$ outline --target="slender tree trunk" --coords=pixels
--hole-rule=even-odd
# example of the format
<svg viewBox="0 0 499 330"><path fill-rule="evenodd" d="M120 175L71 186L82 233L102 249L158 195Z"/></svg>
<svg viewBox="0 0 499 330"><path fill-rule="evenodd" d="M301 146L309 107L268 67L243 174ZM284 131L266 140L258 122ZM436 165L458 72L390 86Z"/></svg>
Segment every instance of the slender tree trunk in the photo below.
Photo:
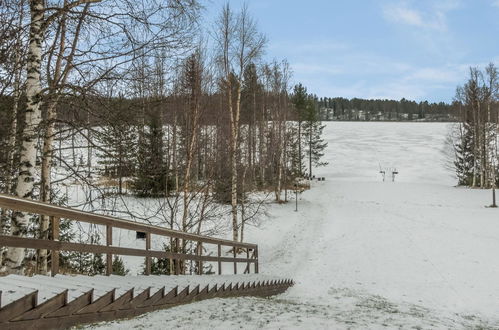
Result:
<svg viewBox="0 0 499 330"><path fill-rule="evenodd" d="M312 143L313 131L313 123L311 122L308 124L310 125L309 130L309 178L311 181L312 177L312 147L313 141Z"/></svg>
<svg viewBox="0 0 499 330"><path fill-rule="evenodd" d="M42 155L41 180L40 200L44 202L51 202L51 171L53 155L53 151L56 111L55 106L56 102L51 102L47 108L46 127ZM38 250L38 269L41 275L45 275L48 273L47 262L47 250L43 249ZM40 226L39 231L40 235L40 239L48 239L49 223L49 217L45 215L40 215Z"/></svg>
<svg viewBox="0 0 499 330"><path fill-rule="evenodd" d="M238 240L238 228L237 205L238 204L237 193L238 184L237 181L238 177L237 166L237 150L239 134L239 118L240 108L241 90L240 83L238 83L236 95L236 103L235 114L232 104L232 97L231 86L229 86L228 94L229 104L229 109L231 116L231 185L231 210L232 216L233 238L234 242Z"/></svg>
<svg viewBox="0 0 499 330"><path fill-rule="evenodd" d="M39 129L41 118L41 112L40 108L42 93L40 81L40 76L43 32L42 25L44 17L44 0L31 0L30 5L31 17L29 43L27 58L27 72L26 91L27 103L25 111L25 126L23 132L23 138L22 149L20 152L20 163L16 189L16 195L23 198L32 198L34 186L37 148L36 148ZM7 272L22 274L24 270L22 264L24 257L24 248L9 248L4 261ZM21 212L15 212L12 217L11 225L12 235L22 237L26 237L29 220L28 214Z"/></svg>

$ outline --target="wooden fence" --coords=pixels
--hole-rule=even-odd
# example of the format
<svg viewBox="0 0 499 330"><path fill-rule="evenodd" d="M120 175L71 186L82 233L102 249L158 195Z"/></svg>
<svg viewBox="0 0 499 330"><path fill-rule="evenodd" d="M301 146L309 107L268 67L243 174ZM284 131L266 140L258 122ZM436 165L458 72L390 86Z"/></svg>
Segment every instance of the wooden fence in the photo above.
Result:
<svg viewBox="0 0 499 330"><path fill-rule="evenodd" d="M100 215L69 208L11 196L0 194L0 208L48 216L51 222L49 239L42 239L0 235L0 246L51 250L51 271L52 277L59 272L59 251L66 251L96 253L106 254L106 275L112 274L112 261L114 255L145 257L145 274L149 275L151 271L151 258L167 258L174 266L175 275L182 274L184 268L180 266L184 261L189 260L197 262L198 275L203 275L203 262L212 262L218 264L218 274L222 274L222 263L233 263L233 273L237 274L239 263L245 264L244 273L250 273L252 267L254 272L258 274L258 246L254 244L243 243L203 236L130 221L108 216ZM59 241L59 225L60 219L65 219L105 226L105 245L75 243ZM136 232L145 233L145 249L130 248L113 246L113 228L119 228ZM185 246L188 241L197 243L195 254L151 250L151 235L167 237L175 241L175 246ZM207 244L216 246L217 256L203 255L203 248ZM222 256L223 247L230 247L230 257ZM245 257L238 257L242 252Z"/></svg>

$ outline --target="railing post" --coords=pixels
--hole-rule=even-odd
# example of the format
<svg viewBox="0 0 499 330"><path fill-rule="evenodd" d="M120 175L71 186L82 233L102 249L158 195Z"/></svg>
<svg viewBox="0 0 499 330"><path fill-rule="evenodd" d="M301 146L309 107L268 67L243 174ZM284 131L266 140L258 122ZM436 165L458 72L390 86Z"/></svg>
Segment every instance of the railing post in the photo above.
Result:
<svg viewBox="0 0 499 330"><path fill-rule="evenodd" d="M175 262L175 275L180 275L180 259L176 259ZM176 252L179 253L179 238L175 238L175 244Z"/></svg>
<svg viewBox="0 0 499 330"><path fill-rule="evenodd" d="M106 258L106 275L108 276L112 275L113 271L113 263L112 259L113 255L111 253L107 253ZM106 246L110 246L113 244L112 241L113 240L112 235L112 228L114 228L110 225L106 225Z"/></svg>
<svg viewBox="0 0 499 330"><path fill-rule="evenodd" d="M222 273L222 264L220 259L221 257L221 244L218 244L218 274L221 275Z"/></svg>
<svg viewBox="0 0 499 330"><path fill-rule="evenodd" d="M198 275L203 275L203 262L204 261L200 260L198 262ZM198 256L202 257L202 242L200 241L199 240L197 248L197 252Z"/></svg>
<svg viewBox="0 0 499 330"><path fill-rule="evenodd" d="M148 256L146 258L146 267L145 271L146 275L150 275L151 273L151 258L152 257ZM146 234L146 250L149 251L151 247L151 234L152 233L148 232Z"/></svg>
<svg viewBox="0 0 499 330"><path fill-rule="evenodd" d="M233 254L235 260L236 257L237 259L237 248L234 244L233 249ZM234 259L234 270L234 274L237 274L237 263Z"/></svg>
<svg viewBox="0 0 499 330"><path fill-rule="evenodd" d="M248 248L246 248L247 267L245 271L245 274L247 270L247 273L250 273L250 249Z"/></svg>
<svg viewBox="0 0 499 330"><path fill-rule="evenodd" d="M258 254L258 246L256 246L255 249L255 253L254 253L256 261L255 262L255 274L258 274L259 272Z"/></svg>
<svg viewBox="0 0 499 330"><path fill-rule="evenodd" d="M51 253L51 276L55 276L59 271L59 251L57 250L52 250ZM52 240L55 241L59 241L60 229L59 225L60 221L61 220L57 217L52 217L54 216L50 217L50 218L52 229Z"/></svg>

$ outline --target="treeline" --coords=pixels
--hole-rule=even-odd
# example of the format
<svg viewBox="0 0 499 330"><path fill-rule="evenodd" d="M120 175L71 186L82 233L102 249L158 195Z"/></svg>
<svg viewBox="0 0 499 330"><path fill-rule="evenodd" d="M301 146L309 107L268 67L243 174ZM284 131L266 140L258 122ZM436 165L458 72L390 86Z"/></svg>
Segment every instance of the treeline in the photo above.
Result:
<svg viewBox="0 0 499 330"><path fill-rule="evenodd" d="M1 47L0 90L0 141L3 152L0 157L0 192L57 204L77 206L114 214L119 213L143 221L159 220L156 224L188 232L212 234L223 224L227 208L233 240L243 241L246 223L261 214L263 199L253 198L253 192L272 196L276 202L286 202L288 189L298 189L302 178L312 175L312 167L325 164L321 161L326 144L321 137L323 128L316 100L299 84L292 88L290 67L285 60L266 63L262 57L267 41L245 6L235 13L228 3L224 5L214 25L209 28L200 26L201 6L196 0L155 1L95 0L69 2L33 0L29 1L6 1L0 12L4 24L0 29L1 42L11 47ZM49 219L19 212L11 213L2 209L1 225L3 234L48 239ZM19 248L3 249L0 256L4 271L22 273L31 261L35 272L47 274L50 257L46 251L28 252ZM62 259L72 271L94 273L101 269L99 256L73 255ZM152 216L136 217L120 196L158 198L154 208L144 207ZM66 222L64 236L94 244L101 238L94 229L76 231ZM169 251L186 252L199 248L189 241L171 242L163 247ZM69 190L84 193L84 197L74 198ZM181 265L184 272L189 265Z"/></svg>
<svg viewBox="0 0 499 330"><path fill-rule="evenodd" d="M473 187L488 188L496 188L498 181L498 163L499 159L497 135L499 120L499 77L497 67L493 64L489 64L485 69L471 68L468 80L464 85L457 88L455 100L459 107L459 114L460 122L454 134L455 158L455 166L459 184ZM495 206L495 190L493 204Z"/></svg>
<svg viewBox="0 0 499 330"><path fill-rule="evenodd" d="M437 103L429 103L428 101L416 102L404 98L400 100L362 99L356 98L348 99L340 97L332 98L316 98L319 108L321 119L326 121L335 120L364 121L410 121L414 120L423 121L456 121L459 115L457 103L448 104L443 102Z"/></svg>

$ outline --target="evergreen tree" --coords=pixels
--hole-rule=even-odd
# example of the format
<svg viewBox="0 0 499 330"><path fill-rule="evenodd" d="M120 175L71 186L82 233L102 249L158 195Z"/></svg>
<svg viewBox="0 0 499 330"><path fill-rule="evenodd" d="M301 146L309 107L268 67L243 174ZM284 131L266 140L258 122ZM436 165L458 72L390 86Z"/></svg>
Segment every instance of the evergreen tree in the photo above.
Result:
<svg viewBox="0 0 499 330"><path fill-rule="evenodd" d="M170 275L170 259L166 258L152 258L151 263L151 275ZM163 250L167 252L171 251L170 246L163 244ZM146 267L144 263L143 274L147 273L146 272Z"/></svg>
<svg viewBox="0 0 499 330"><path fill-rule="evenodd" d="M105 267L104 260L102 254L98 254L83 252L70 252L67 259L69 264L68 271L73 272L79 274L92 276L104 273ZM91 233L89 234L89 238L90 244L99 244L100 240L99 234L90 229ZM89 243L79 238L81 243Z"/></svg>
<svg viewBox="0 0 499 330"><path fill-rule="evenodd" d="M129 274L130 271L125 266L123 259L115 255L113 259L112 269L112 273L115 275L125 276Z"/></svg>
<svg viewBox="0 0 499 330"><path fill-rule="evenodd" d="M138 164L136 177L133 183L133 189L136 194L141 197L162 196L165 192L173 189L173 183L168 180L166 163L164 157L164 144L163 142L164 134L160 117L156 112L149 117L148 129L144 132L142 141L139 145L139 150L136 163Z"/></svg>
<svg viewBox="0 0 499 330"><path fill-rule="evenodd" d="M323 130L325 127L320 121L320 117L316 107L316 103L314 99L310 98L307 102L304 115L305 121L303 126L304 134L307 140L307 154L309 162L309 168L308 175L310 179L313 175L312 170L313 166L324 166L328 163L320 161L324 155L324 151L327 147L328 144L322 138Z"/></svg>
<svg viewBox="0 0 499 330"><path fill-rule="evenodd" d="M110 101L111 104L108 107L107 117L104 124L98 132L97 137L104 151L99 154L100 159L99 164L104 167L103 171L105 176L118 179L118 193L123 194L123 178L134 175L134 169L133 160L136 153L136 131L133 124L133 119L126 115L125 101L121 96L119 99Z"/></svg>
<svg viewBox="0 0 499 330"><path fill-rule="evenodd" d="M307 112L307 107L309 106L307 90L300 82L299 84L295 85L291 102L294 106L295 114L298 125L296 135L297 133L297 137L295 140L296 146L292 147L296 149L296 153L292 156L296 161L292 163L294 167L293 171L298 173L300 177L303 176L303 160L302 141L302 137L303 121L306 120Z"/></svg>
<svg viewBox="0 0 499 330"><path fill-rule="evenodd" d="M456 158L454 162L459 185L464 185L468 186L472 184L473 178L473 166L474 162L473 149L473 134L468 124L464 123L462 124L461 133L462 135L455 145L454 147L455 151L455 156Z"/></svg>

